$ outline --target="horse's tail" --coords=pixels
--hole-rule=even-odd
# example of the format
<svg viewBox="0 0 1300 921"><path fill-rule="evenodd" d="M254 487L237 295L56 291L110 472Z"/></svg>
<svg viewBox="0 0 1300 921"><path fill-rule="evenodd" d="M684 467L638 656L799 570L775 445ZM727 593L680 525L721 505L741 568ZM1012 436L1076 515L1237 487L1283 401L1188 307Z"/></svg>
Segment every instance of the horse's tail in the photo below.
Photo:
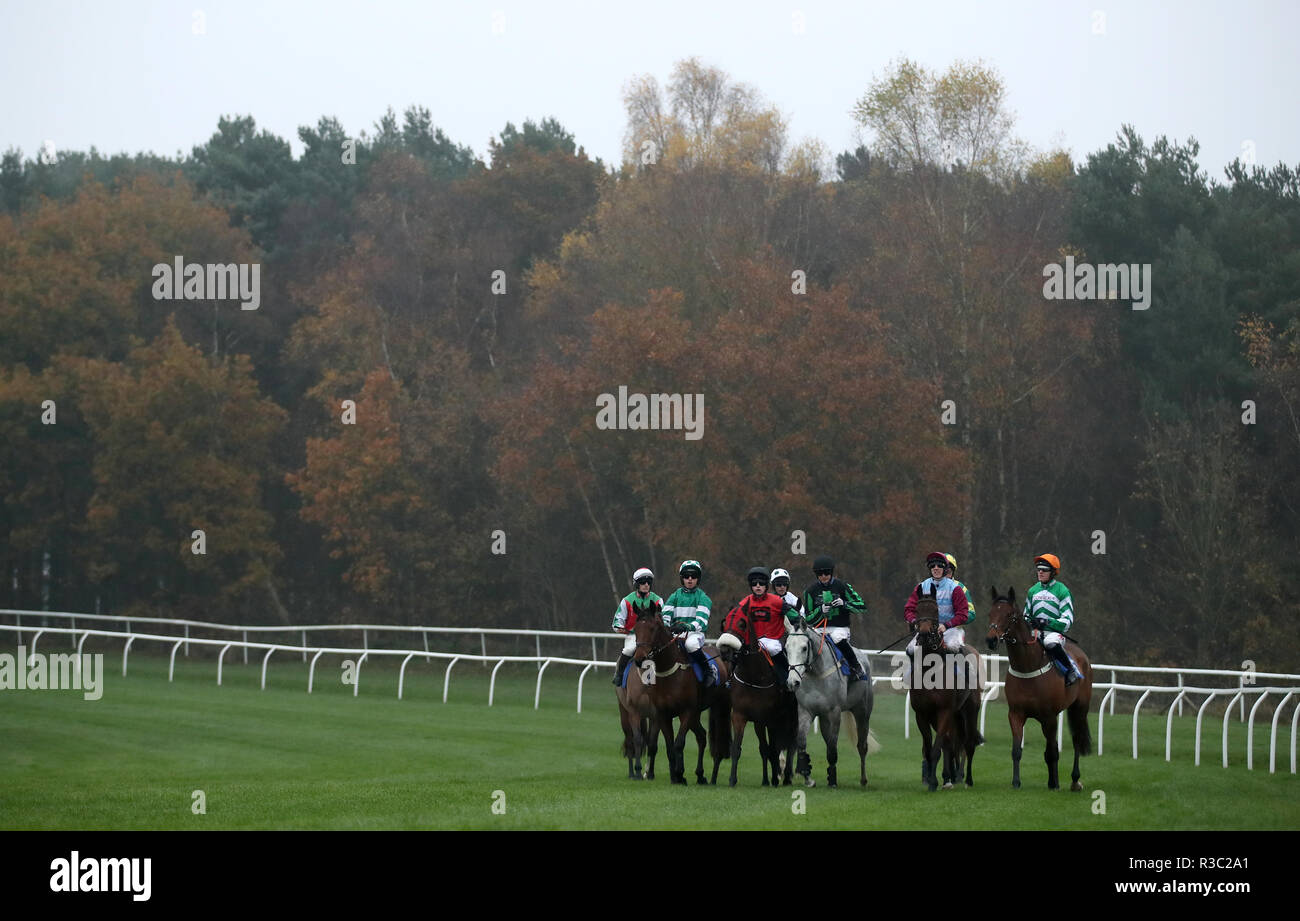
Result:
<svg viewBox="0 0 1300 921"><path fill-rule="evenodd" d="M1091 737L1087 709L1072 706L1067 710L1071 736L1075 750L1082 756L1091 754Z"/></svg>
<svg viewBox="0 0 1300 921"><path fill-rule="evenodd" d="M636 735L625 733L623 741L621 745L621 753L624 758L633 758L638 757L635 746ZM649 738L648 731L648 719L642 717L638 720L634 720L634 724L639 730L639 734L643 747Z"/></svg>
<svg viewBox="0 0 1300 921"><path fill-rule="evenodd" d="M732 742L731 713L732 708L729 694L722 693L717 695L711 705L709 711L709 745L711 757L716 762L730 758Z"/></svg>
<svg viewBox="0 0 1300 921"><path fill-rule="evenodd" d="M841 713L841 732L846 734L848 747L856 749L858 743L857 720L850 711L844 709ZM880 751L882 747L874 732L868 728L868 754L874 754Z"/></svg>

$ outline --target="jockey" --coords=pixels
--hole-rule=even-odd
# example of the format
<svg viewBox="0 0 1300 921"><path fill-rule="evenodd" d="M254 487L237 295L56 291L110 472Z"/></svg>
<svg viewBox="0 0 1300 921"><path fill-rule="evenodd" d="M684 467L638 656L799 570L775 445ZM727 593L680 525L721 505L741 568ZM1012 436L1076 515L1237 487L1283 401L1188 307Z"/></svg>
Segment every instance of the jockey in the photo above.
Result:
<svg viewBox="0 0 1300 921"><path fill-rule="evenodd" d="M684 560L678 569L682 586L669 596L663 607L663 621L673 634L685 633L684 647L693 662L700 667L706 676L713 675L707 683L717 683L716 666L702 649L711 613L711 599L698 587L702 576L702 566L697 560Z"/></svg>
<svg viewBox="0 0 1300 921"><path fill-rule="evenodd" d="M790 574L786 569L778 568L771 571L771 587L774 592L782 597L790 607L794 609L794 614L803 615L803 605L801 599L789 591L790 579Z"/></svg>
<svg viewBox="0 0 1300 921"><path fill-rule="evenodd" d="M627 637L616 666L613 684L619 686L621 677L626 666L635 652L636 642L633 630L639 616L660 614L663 600L652 591L654 575L650 569L643 567L636 570L631 578L636 589L620 601L615 613L612 629L617 632L627 633Z"/></svg>
<svg viewBox="0 0 1300 921"><path fill-rule="evenodd" d="M911 594L905 606L905 619L910 624L914 624L916 619L916 605L921 596L928 594L934 589L940 622L938 627L945 649L954 652L959 652L964 642L964 631L960 628L971 619L969 605L964 587L947 576L949 558L943 553L935 551L927 555L926 564L932 575L917 585ZM914 656L917 640L915 634L905 649L909 660Z"/></svg>
<svg viewBox="0 0 1300 921"><path fill-rule="evenodd" d="M1026 591L1024 614L1026 621L1034 625L1041 633L1041 641L1044 648L1066 672L1064 683L1068 686L1083 678L1066 651L1062 634L1070 629L1074 620L1072 597L1067 587L1055 579L1060 567L1059 559L1050 553L1036 556L1035 561L1038 583Z"/></svg>
<svg viewBox="0 0 1300 921"><path fill-rule="evenodd" d="M740 630L734 621L741 616L746 618L756 637L759 645L772 659L781 676L789 670L784 650L784 640L786 632L786 616L796 613L782 595L768 591L770 573L765 567L757 566L749 569L748 578L751 594L737 604L728 615L727 629Z"/></svg>
<svg viewBox="0 0 1300 921"><path fill-rule="evenodd" d="M956 579L957 562L954 556L948 552L944 554L947 561L947 566L945 572L946 576L954 580L958 586L962 588L967 600L968 610L968 616L967 623L973 623L976 618L976 612L973 597L965 583Z"/></svg>
<svg viewBox="0 0 1300 921"><path fill-rule="evenodd" d="M813 568L816 580L805 589L802 608L806 619L820 634L829 635L832 642L842 653L851 670L850 681L862 678L865 673L850 644L850 614L866 614L865 602L850 584L834 577L834 560L828 556L820 556L814 560Z"/></svg>

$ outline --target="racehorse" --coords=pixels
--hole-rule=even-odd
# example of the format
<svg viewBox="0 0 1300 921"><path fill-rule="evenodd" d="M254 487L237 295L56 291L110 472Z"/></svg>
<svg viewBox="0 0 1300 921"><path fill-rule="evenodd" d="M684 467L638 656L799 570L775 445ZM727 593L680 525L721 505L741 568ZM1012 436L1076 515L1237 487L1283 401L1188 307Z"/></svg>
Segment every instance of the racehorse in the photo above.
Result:
<svg viewBox="0 0 1300 921"><path fill-rule="evenodd" d="M726 705L728 672L725 663L718 662L719 684L704 688L697 680L684 650L658 617L639 618L634 629L636 647L633 660L647 689L658 727L663 734L670 761L671 783L686 784L684 761L685 736L688 731L694 733L699 750L696 774L698 784L707 784L703 769L706 734L700 720L700 713L715 703ZM729 755L718 737L711 745L715 779L719 763ZM680 728L674 741L672 722L675 717L680 718ZM718 655L716 647L704 646L706 654L716 659Z"/></svg>
<svg viewBox="0 0 1300 921"><path fill-rule="evenodd" d="M809 628L802 618L797 618L786 638L786 652L790 665L787 686L795 692L798 705L798 720L795 742L798 753L798 772L808 787L816 786L811 777L811 762L806 750L808 730L814 717L818 716L827 754L827 780L830 787L837 787L838 738L842 713L851 712L855 720L861 772L860 784L864 787L868 784L864 761L872 738L869 726L874 700L869 660L860 650L857 657L864 670L864 677L852 683L840 671L830 644L825 637Z"/></svg>
<svg viewBox="0 0 1300 921"><path fill-rule="evenodd" d="M933 586L928 594L920 595L916 605L914 623L917 633L916 649L921 653L922 668L913 668L909 698L922 739L923 757L922 778L932 793L938 788L935 772L941 754L944 760L943 789L951 789L961 776L964 765L966 787L973 786L972 764L975 748L984 741L978 730L978 716L980 703L978 654L971 651L976 660L973 675L966 667L967 661L963 655L948 651L938 630L940 620ZM942 670L927 667L928 663L936 663ZM942 674L939 681L932 680L938 674Z"/></svg>
<svg viewBox="0 0 1300 921"><path fill-rule="evenodd" d="M730 757L731 763L730 787L736 786L738 765L745 728L748 722L753 722L763 766L762 785L769 786L769 764L771 768L771 786L780 787L780 752L793 750L794 722L794 701L778 681L776 670L768 654L759 647L755 633L747 618L739 616L732 620L732 627L719 638L718 646L726 657L730 652L733 662L730 691L731 727ZM792 783L792 759L788 757L785 769L785 785ZM746 636L743 640L736 630L744 631Z"/></svg>
<svg viewBox="0 0 1300 921"><path fill-rule="evenodd" d="M639 671L629 666L625 686L616 687L621 723L624 734L622 753L628 759L629 779L654 779L654 766L658 748L657 729L654 709L650 702L648 691L642 682ZM644 751L647 756L647 769L643 776L641 758Z"/></svg>
<svg viewBox="0 0 1300 921"><path fill-rule="evenodd" d="M1090 660L1073 640L1066 639L1066 650L1078 666L1082 679L1068 686L1034 631L1027 624L1022 609L1016 605L1013 587L1005 597L992 587L993 600L987 641L990 649L996 649L998 641L1005 641L1009 665L1005 688L1012 739L1013 787L1019 789L1024 726L1027 719L1038 719L1046 740L1044 759L1048 767L1048 789L1059 789L1058 765L1057 716L1066 709L1074 754L1071 791L1081 791L1079 757L1091 753L1091 740L1088 716L1092 692L1092 672Z"/></svg>

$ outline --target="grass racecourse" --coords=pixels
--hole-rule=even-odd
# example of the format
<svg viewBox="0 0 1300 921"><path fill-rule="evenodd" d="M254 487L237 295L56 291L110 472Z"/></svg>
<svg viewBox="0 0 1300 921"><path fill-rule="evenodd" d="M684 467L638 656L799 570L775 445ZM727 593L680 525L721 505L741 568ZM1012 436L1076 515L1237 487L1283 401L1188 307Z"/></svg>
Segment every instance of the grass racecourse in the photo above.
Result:
<svg viewBox="0 0 1300 921"><path fill-rule="evenodd" d="M357 697L341 681L340 656L322 656L311 695L306 694L307 665L284 654L272 658L266 691L260 690L260 656L248 665L228 654L221 688L213 658L178 658L174 683L167 682L167 657L133 649L127 678L122 676L120 647L106 647L103 697L87 702L78 691L2 691L0 701L0 829L1080 829L1300 829L1300 778L1289 773L1290 705L1279 728L1278 774L1268 774L1269 712L1255 723L1255 770L1245 769L1245 724L1231 719L1229 768L1220 767L1221 713L1205 721L1201 767L1193 766L1195 708L1175 721L1173 762L1164 761L1164 706L1156 704L1140 722L1140 758L1131 758L1131 702L1106 721L1106 754L1082 760L1084 792L1047 791L1041 736L1033 723L1021 768L1025 788L1013 792L1005 704L989 703L986 744L974 756L974 788L926 793L919 780L919 737L903 740L903 697L879 686L873 729L883 748L868 757L869 789L859 789L855 755L842 751L839 790L824 787L825 755L820 738L809 741L818 787L806 791L805 812L796 813L795 788L763 788L753 730L746 735L738 788L724 786L730 763L723 762L718 787L670 787L662 751L654 783L628 780L608 668L587 674L582 713L575 713L578 668L552 665L544 676L540 710L534 710L535 665L504 666L498 675L494 707L487 707L489 669L464 661L453 669L448 703L441 703L444 664L411 662L400 702L396 660L366 660ZM1062 755L1062 776L1068 788L1069 739ZM201 789L207 813L196 815L191 806ZM1096 701L1090 721L1096 744Z"/></svg>

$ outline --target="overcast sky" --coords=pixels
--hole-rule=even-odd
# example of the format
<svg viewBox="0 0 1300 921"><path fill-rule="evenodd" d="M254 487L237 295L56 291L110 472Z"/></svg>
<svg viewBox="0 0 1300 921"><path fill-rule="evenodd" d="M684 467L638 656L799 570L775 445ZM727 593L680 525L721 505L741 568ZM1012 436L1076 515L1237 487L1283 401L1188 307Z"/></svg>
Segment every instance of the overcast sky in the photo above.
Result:
<svg viewBox="0 0 1300 921"><path fill-rule="evenodd" d="M213 135L219 115L246 114L302 151L295 129L333 114L350 134L370 131L387 106L425 105L448 136L481 154L506 123L555 116L591 155L618 162L624 125L620 89L634 74L652 74L665 84L674 62L693 55L756 88L788 117L791 142L815 136L835 153L855 146L858 137L850 111L871 80L902 55L939 70L960 58L985 60L1004 78L1020 136L1039 150L1062 145L1078 159L1110 142L1122 124L1130 121L1148 142L1159 135L1200 140L1202 166L1214 178L1250 144L1259 163L1300 163L1300 2L1285 0L981 2L706 2L514 2L181 2L0 2L0 149L18 147L31 158L48 139L58 149L184 153Z"/></svg>

